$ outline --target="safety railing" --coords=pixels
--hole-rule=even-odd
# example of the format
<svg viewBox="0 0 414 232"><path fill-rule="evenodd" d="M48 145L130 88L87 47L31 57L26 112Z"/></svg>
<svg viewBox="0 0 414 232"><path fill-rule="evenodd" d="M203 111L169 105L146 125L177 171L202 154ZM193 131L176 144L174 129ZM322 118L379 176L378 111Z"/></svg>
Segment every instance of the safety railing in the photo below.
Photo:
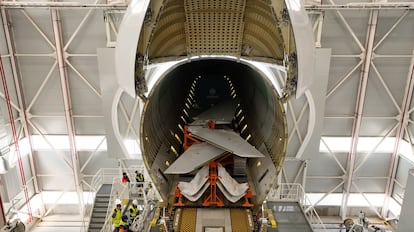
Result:
<svg viewBox="0 0 414 232"><path fill-rule="evenodd" d="M304 201L304 197L305 195L303 189L300 184L296 184L296 183L291 184L283 183L272 188L269 193L267 197L268 200L273 201L283 201L294 202L298 202L302 205Z"/></svg>
<svg viewBox="0 0 414 232"><path fill-rule="evenodd" d="M109 232L113 230L111 220L112 211L115 207L117 203L121 203L122 205L127 206L129 202L131 194L136 194L139 192L142 196L142 200L144 204L144 209L147 204L148 200L159 200L160 196L155 187L150 187L152 182L148 181L148 175L143 165L139 165L135 166L131 166L127 168L122 169L122 172L125 172L128 176L131 182L127 183L121 183L121 178L119 168L116 178L111 179L112 186L111 193L106 215L106 219L104 224L100 232ZM146 181L142 182L137 182L135 178L137 172L143 173ZM143 184L143 187L138 187L137 184ZM146 190L149 190L148 194Z"/></svg>
<svg viewBox="0 0 414 232"><path fill-rule="evenodd" d="M124 184L120 182L120 178L118 177L119 178L114 178L112 184L112 188L110 196L110 198L107 209L106 218L104 225L102 227L101 232L108 232L112 230L111 217L111 213L112 211L115 207L117 203L121 203L123 199L129 199L129 190L128 192L129 187L128 184Z"/></svg>
<svg viewBox="0 0 414 232"><path fill-rule="evenodd" d="M112 184L112 192L114 189L114 185L116 189L116 185L120 183L121 176L120 178L121 170L117 168L105 168L99 170L94 176L91 181L89 194L88 194L86 202L92 202L92 204L85 205L84 222L83 220L82 231L87 231L90 222L93 209L94 205L93 203L96 196L97 191L100 189L103 184ZM125 170L128 174L132 174L134 170L138 169L135 167ZM115 195L111 193L111 197ZM143 168L139 166L140 170Z"/></svg>
<svg viewBox="0 0 414 232"><path fill-rule="evenodd" d="M141 199L140 203L143 204L144 209L142 213L145 217L140 217L140 220L136 223L139 225L134 225L141 229L143 228L145 229L141 231L147 231L145 226L149 223L147 214L152 210L154 206L153 201L160 201L159 195L156 191L155 188L151 187L151 181L137 182L133 181L129 183L121 183L118 178L113 180L111 195L108 206L106 215L106 219L104 224L100 232L109 232L113 230L111 222L112 211L119 202L124 207L123 210L125 212L129 203L132 194L136 194L138 193L142 195L140 198ZM141 187L137 187L137 184L142 184L144 185Z"/></svg>
<svg viewBox="0 0 414 232"><path fill-rule="evenodd" d="M298 202L302 208L304 214L314 230L322 231L326 231L326 227L325 227L315 209L307 197L303 188L300 184L296 183L283 183L278 185L271 189L267 197L267 201L277 201Z"/></svg>
<svg viewBox="0 0 414 232"><path fill-rule="evenodd" d="M98 190L100 189L103 184L112 184L114 178L118 178L120 173L119 169L112 168L108 168L106 169L100 169L93 177L90 184L86 202L85 207L84 214L81 231L84 232L88 231L88 227L90 223L91 218L94 205L94 201Z"/></svg>

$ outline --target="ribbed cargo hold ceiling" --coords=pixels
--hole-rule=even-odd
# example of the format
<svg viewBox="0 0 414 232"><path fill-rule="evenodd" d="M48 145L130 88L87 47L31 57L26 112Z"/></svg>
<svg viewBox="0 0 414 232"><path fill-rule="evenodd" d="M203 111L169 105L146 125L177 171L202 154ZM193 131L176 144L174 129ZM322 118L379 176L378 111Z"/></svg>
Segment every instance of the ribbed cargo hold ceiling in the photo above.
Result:
<svg viewBox="0 0 414 232"><path fill-rule="evenodd" d="M195 0L191 1L184 1L185 5L186 19L185 26L187 38L187 51L189 55L206 54L218 54L237 55L241 53L241 46L243 27L244 25L243 20L244 16L245 0L210 1L200 0Z"/></svg>
<svg viewBox="0 0 414 232"><path fill-rule="evenodd" d="M157 177L154 181L160 188L161 195L166 199L172 187L174 176L162 174L164 170L182 153L183 127L200 111L197 107L206 109L211 105L231 98L231 90L226 78L231 82L237 95L236 99L240 104L236 110L238 114L235 117L240 135L265 154L269 153L267 160L251 159L247 163L253 179L257 185L270 169L273 178L281 167L286 147L286 122L283 107L275 91L268 80L250 67L244 64L228 60L216 60L208 59L186 63L175 68L160 79L155 85L148 98L142 115L141 134L144 161L151 175ZM270 185L268 180L264 183L260 194L265 195ZM262 170L257 168L257 163L263 163ZM194 97L190 97L190 92L194 92ZM215 95L212 103L210 95ZM196 80L196 84L193 88L192 83ZM273 168L265 166L272 164Z"/></svg>
<svg viewBox="0 0 414 232"><path fill-rule="evenodd" d="M184 0L170 0L162 2L163 6L158 14L156 21L146 24L146 32L142 34L138 48L138 54L147 54L150 63L158 59L210 54L232 55L238 57L245 57L266 59L271 62L281 63L285 56L295 52L295 48L292 31L285 14L282 9L284 8L284 1L254 0L226 0L222 1ZM273 5L280 10L274 11Z"/></svg>

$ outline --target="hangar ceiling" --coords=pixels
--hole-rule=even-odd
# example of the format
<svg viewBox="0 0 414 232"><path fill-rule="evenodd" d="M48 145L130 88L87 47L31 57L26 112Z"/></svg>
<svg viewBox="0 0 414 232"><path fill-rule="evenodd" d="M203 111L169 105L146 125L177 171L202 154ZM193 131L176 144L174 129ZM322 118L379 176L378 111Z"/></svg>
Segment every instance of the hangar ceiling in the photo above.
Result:
<svg viewBox="0 0 414 232"><path fill-rule="evenodd" d="M321 193L315 204L321 204L332 194L341 194L339 205L332 213L349 212L348 201L353 193L359 194L373 213L384 217L388 216L388 197L381 208L369 201L369 194L385 194L401 204L408 170L414 166L412 147L414 140L413 66L414 60L414 12L414 3L395 1L324 0L320 1L306 1L306 9L314 26L316 48L328 50L330 58L328 64L318 64L321 68L329 64L329 76L323 97L315 100L322 102L323 115L318 119L322 126L319 131L321 148L319 152L306 154L299 160L297 155L306 133L305 122L310 111L306 101L300 99L288 105L288 119L292 127L289 132L289 148L285 165L280 176L280 182L303 184L307 193ZM114 154L108 154L102 145L106 144L102 93L97 58L97 49L116 46L116 34L127 4L121 1L46 2L20 1L0 1L2 28L0 32L0 48L3 84L1 89L2 137L3 152L18 140L26 138L11 155L16 164L16 172L24 190L9 196L24 199L35 192L50 191L77 192L80 199L82 190L88 189L93 175L101 168L117 168L120 163L139 157L137 150L127 159L119 161ZM118 104L120 134L126 139L138 140L139 129L133 122L139 118L140 101L123 94ZM261 33L252 29L249 38L254 41L254 33ZM79 139L89 139L86 145L81 145ZM177 47L172 52L179 52L182 47ZM64 139L64 145L60 145L59 140ZM318 76L313 83L318 85ZM154 4L153 9L161 6Z"/></svg>

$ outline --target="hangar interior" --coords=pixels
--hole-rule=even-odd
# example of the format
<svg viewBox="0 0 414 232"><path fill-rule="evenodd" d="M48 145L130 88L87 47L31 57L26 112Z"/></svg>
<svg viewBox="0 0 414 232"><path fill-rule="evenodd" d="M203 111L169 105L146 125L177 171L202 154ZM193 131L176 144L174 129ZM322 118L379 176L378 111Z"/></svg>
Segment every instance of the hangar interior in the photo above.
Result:
<svg viewBox="0 0 414 232"><path fill-rule="evenodd" d="M0 91L0 107L1 195L3 222L15 217L30 222L31 231L82 231L89 217L85 205L92 205L96 191L95 184L100 178L119 179L124 169L133 175L134 170L143 169L140 139L141 128L139 123L143 106L141 97L132 97L125 91L114 92L110 86L117 83L109 73L116 72L104 62L113 62L119 28L129 2L124 0L44 1L2 1L0 3L1 16L0 45L2 87ZM401 232L406 232L414 213L414 202L408 192L414 193L414 152L414 96L414 2L390 0L302 0L313 30L314 59L306 61L314 68L314 75L307 89L295 94L284 104L288 126L286 155L276 180L279 187L290 192L295 188L303 189L306 194L308 206L314 208L324 224L329 225L336 231L345 218L357 218L362 210L370 221L381 224L385 221L395 222L398 218ZM159 42L159 49L174 52L180 51L182 45L177 32L165 30L165 39ZM163 1L151 1L153 12L162 7ZM172 13L171 20L166 22L167 28L177 22ZM259 36L264 31L254 30L250 36ZM245 53L249 53L249 47L245 47ZM168 117L167 111L161 117Z"/></svg>

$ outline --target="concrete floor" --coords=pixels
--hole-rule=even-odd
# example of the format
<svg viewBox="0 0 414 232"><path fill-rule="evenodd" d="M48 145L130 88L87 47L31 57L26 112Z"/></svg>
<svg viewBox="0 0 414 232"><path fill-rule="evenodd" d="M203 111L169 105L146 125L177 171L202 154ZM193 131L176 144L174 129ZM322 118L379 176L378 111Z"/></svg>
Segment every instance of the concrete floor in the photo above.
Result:
<svg viewBox="0 0 414 232"><path fill-rule="evenodd" d="M36 222L35 224L28 228L27 229L28 232L57 232L55 231L64 232L78 232L82 231L82 222L79 215L51 215L53 216L48 216L44 218L44 220L40 222Z"/></svg>

